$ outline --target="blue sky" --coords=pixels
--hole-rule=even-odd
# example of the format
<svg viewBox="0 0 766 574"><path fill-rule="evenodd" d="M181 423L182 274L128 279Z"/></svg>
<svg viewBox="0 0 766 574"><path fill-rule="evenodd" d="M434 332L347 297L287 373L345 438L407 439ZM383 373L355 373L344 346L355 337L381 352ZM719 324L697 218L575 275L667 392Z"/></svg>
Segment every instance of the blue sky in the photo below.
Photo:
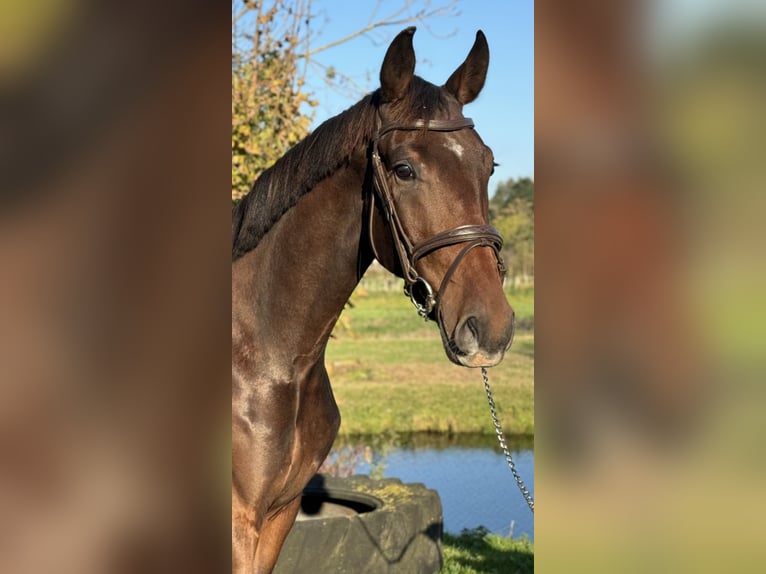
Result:
<svg viewBox="0 0 766 574"><path fill-rule="evenodd" d="M534 177L534 71L533 0L462 0L456 5L457 17L437 17L417 26L414 43L417 60L416 74L436 84L443 84L468 53L473 43L477 29L481 29L487 37L490 49L490 66L486 84L478 99L464 108L465 115L474 119L477 131L491 148L500 164L490 182L489 189L491 196L498 183L512 177ZM344 93L327 88L317 74L307 77L308 86L320 104L315 110L314 126L349 107L365 93L378 87L378 72L390 40L407 25L381 28L370 36L362 36L317 55L318 62L351 77L356 86ZM317 35L311 45L318 46L347 35L365 26L378 6L377 18L392 13L403 4L403 0L360 0L353 2L334 0L314 0L312 29ZM446 3L433 0L436 6ZM413 8L423 7L419 1Z"/></svg>

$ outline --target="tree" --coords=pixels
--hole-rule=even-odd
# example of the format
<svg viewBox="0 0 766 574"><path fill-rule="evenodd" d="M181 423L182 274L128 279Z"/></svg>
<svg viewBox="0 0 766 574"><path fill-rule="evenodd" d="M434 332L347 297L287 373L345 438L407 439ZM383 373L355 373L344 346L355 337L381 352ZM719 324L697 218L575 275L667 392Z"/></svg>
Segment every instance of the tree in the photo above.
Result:
<svg viewBox="0 0 766 574"><path fill-rule="evenodd" d="M314 46L311 26L315 17L312 11L312 0L232 0L232 200L238 200L246 194L259 174L270 166L292 146L307 135L316 103L308 88L307 77L310 69L320 69L324 81L334 86L348 85L348 79L333 67L320 63L316 56L334 47L363 35L374 34L383 28L425 21L436 16L457 15L455 7L458 0L451 0L444 5L433 7L429 0L405 0L392 13L380 18L374 18L383 2L378 2L367 25L347 35L320 46Z"/></svg>
<svg viewBox="0 0 766 574"><path fill-rule="evenodd" d="M516 180L511 178L504 182L498 183L495 193L490 202L490 209L491 215L497 214L505 207L517 199L522 200L530 205L533 212L534 210L534 181L527 177Z"/></svg>
<svg viewBox="0 0 766 574"><path fill-rule="evenodd" d="M529 178L522 178L518 180L512 179L499 183L490 202L490 219L493 225L501 232L505 241L502 254L508 269L509 276L523 283L528 283L534 275L534 182Z"/></svg>
<svg viewBox="0 0 766 574"><path fill-rule="evenodd" d="M292 2L277 0L267 9L262 2L241 2L232 0L232 199L239 199L247 193L256 177L288 149L307 134L312 115L303 112L304 104L312 107L317 105L304 90L305 78L305 65L301 71L298 64L300 54L307 49L310 1Z"/></svg>

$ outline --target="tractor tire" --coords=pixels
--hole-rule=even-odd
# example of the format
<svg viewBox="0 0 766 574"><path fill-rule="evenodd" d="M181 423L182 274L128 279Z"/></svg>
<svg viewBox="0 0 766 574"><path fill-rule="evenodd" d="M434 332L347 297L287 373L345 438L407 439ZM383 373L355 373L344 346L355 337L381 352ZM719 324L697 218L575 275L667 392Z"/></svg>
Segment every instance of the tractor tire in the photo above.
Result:
<svg viewBox="0 0 766 574"><path fill-rule="evenodd" d="M430 574L438 572L442 567L441 544L443 523L441 503L437 492L419 484L403 484L400 480L391 478L378 480L362 475L345 478L316 475L304 490L301 512L284 545L274 573L281 574Z"/></svg>

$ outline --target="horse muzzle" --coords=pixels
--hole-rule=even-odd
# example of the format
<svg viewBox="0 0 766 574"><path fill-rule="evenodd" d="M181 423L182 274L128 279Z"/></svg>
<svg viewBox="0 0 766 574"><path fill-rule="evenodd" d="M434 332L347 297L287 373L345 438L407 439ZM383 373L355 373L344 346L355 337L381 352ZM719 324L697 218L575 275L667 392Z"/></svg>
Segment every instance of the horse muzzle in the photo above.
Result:
<svg viewBox="0 0 766 574"><path fill-rule="evenodd" d="M514 332L515 316L511 310L509 322L498 329L497 325L493 330L489 322L481 319L473 314L459 321L451 337L446 336L443 324L439 324L447 356L453 363L470 368L489 367L495 366L501 362L505 353L511 346Z"/></svg>

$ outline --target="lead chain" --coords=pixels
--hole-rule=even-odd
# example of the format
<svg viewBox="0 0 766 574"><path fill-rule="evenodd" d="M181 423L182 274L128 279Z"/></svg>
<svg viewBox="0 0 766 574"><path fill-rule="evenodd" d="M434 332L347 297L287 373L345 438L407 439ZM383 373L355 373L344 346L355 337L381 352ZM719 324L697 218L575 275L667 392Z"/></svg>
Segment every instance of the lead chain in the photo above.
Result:
<svg viewBox="0 0 766 574"><path fill-rule="evenodd" d="M534 513L534 501L519 474L507 446L502 428L496 413L496 409L490 387L486 368L482 367L482 376L491 414L499 444L505 456L507 462L521 493L532 513Z"/></svg>

